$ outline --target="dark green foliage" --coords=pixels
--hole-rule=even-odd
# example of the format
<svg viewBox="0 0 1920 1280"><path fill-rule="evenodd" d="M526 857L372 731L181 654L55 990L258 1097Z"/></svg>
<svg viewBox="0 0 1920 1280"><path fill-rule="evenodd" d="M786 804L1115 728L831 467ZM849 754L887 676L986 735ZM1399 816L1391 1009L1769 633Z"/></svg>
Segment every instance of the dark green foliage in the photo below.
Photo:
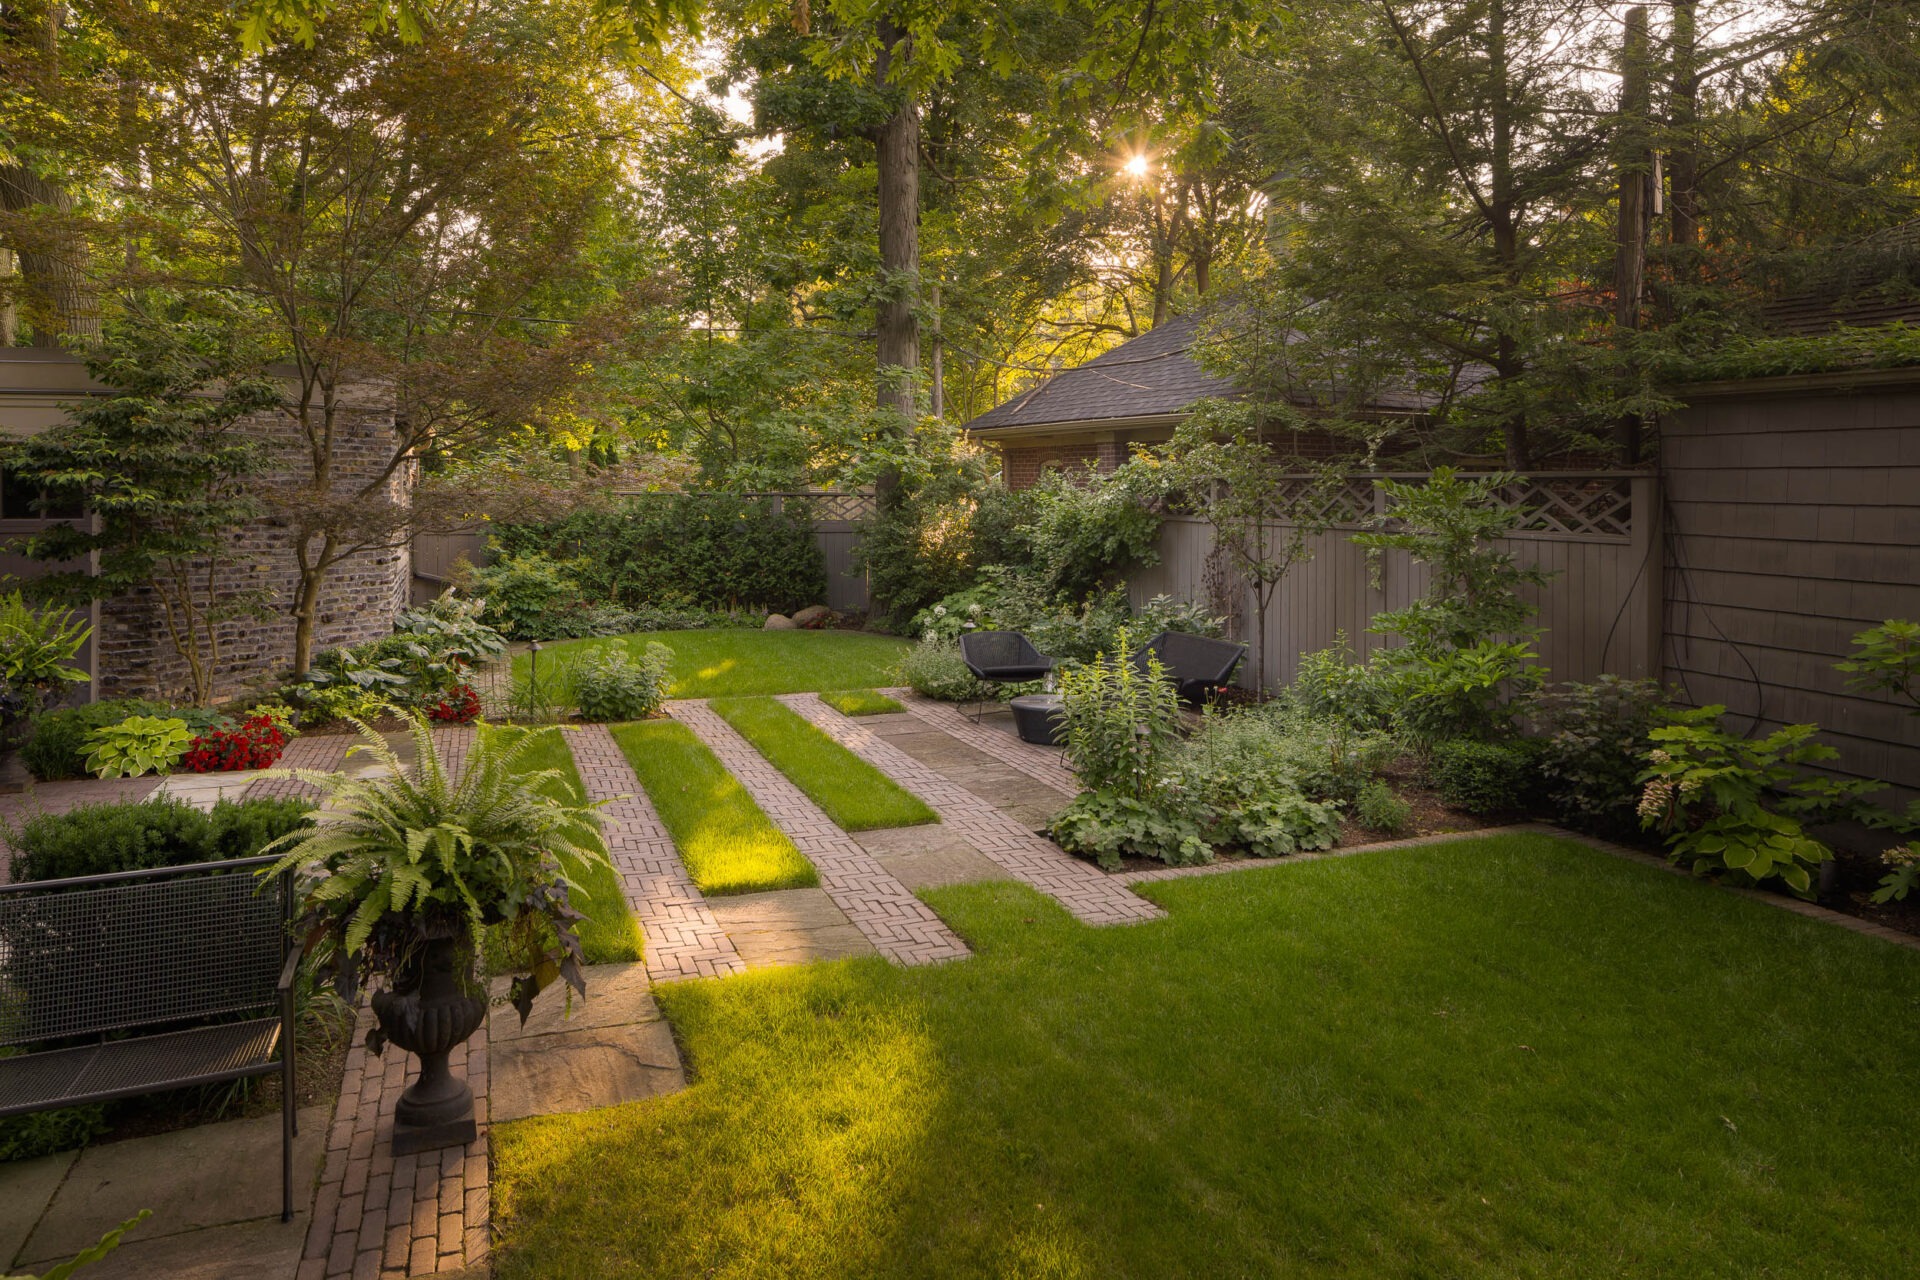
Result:
<svg viewBox="0 0 1920 1280"><path fill-rule="evenodd" d="M1368 782L1360 791L1353 816L1363 826L1392 838L1404 833L1411 825L1412 806L1399 796L1385 780L1376 778Z"/></svg>
<svg viewBox="0 0 1920 1280"><path fill-rule="evenodd" d="M105 1104L89 1104L81 1106L0 1118L0 1163L29 1160L81 1147L106 1129Z"/></svg>
<svg viewBox="0 0 1920 1280"><path fill-rule="evenodd" d="M1339 721L1358 731L1383 728L1390 720L1393 698L1383 667L1363 661L1349 646L1344 632L1339 632L1330 648L1301 654L1293 682L1285 692L1285 699L1297 710L1310 718Z"/></svg>
<svg viewBox="0 0 1920 1280"><path fill-rule="evenodd" d="M1156 503L1160 489L1156 471L1138 464L1130 464L1104 476L1091 466L1080 475L1048 470L1032 490L1033 520L1026 532L1034 564L1052 595L1076 601L1114 582L1132 568L1155 563L1162 515Z"/></svg>
<svg viewBox="0 0 1920 1280"><path fill-rule="evenodd" d="M1163 803L1160 798L1138 798L1110 791L1085 791L1055 817L1048 831L1065 850L1087 856L1109 871L1121 870L1123 856L1152 858L1175 866L1201 864L1213 860L1212 848L1205 842L1200 825L1177 805Z"/></svg>
<svg viewBox="0 0 1920 1280"><path fill-rule="evenodd" d="M208 812L179 800L164 798L152 801L111 803L83 806L61 815L40 814L30 819L10 838L15 851L11 877L16 881L55 879L255 856L270 842L307 823L312 805L298 800L220 801Z"/></svg>
<svg viewBox="0 0 1920 1280"><path fill-rule="evenodd" d="M728 609L750 608L787 612L823 600L826 588L825 565L804 509L776 511L772 501L716 492L639 496L612 508L581 512L554 524L502 526L495 537L500 548L516 556L538 553L568 557L549 593L556 604L565 596L564 582L571 579L576 597L592 604L644 605L685 604Z"/></svg>
<svg viewBox="0 0 1920 1280"><path fill-rule="evenodd" d="M1590 684L1566 683L1539 693L1528 710L1534 731L1540 739L1539 764L1544 797L1557 822L1617 839L1637 832L1638 777L1661 693L1658 684L1605 675Z"/></svg>
<svg viewBox="0 0 1920 1280"><path fill-rule="evenodd" d="M898 631L916 614L948 596L975 586L983 567L996 564L1026 566L1032 557L1025 533L1034 506L1030 491L1012 492L997 484L980 485L964 471L937 476L898 496L863 526L857 559L867 576L876 611Z"/></svg>
<svg viewBox="0 0 1920 1280"><path fill-rule="evenodd" d="M1428 776L1444 803L1477 815L1503 814L1527 811L1534 799L1539 750L1532 742L1489 742L1470 739L1456 739L1435 743L1428 766Z"/></svg>
<svg viewBox="0 0 1920 1280"><path fill-rule="evenodd" d="M36 779L46 781L89 776L85 764L88 751L87 739L94 730L117 724L131 716L171 715L165 704L139 699L115 699L45 712L33 720L30 736L20 749L21 760Z"/></svg>
<svg viewBox="0 0 1920 1280"><path fill-rule="evenodd" d="M565 622L585 607L577 562L556 560L539 550L530 549L521 551L504 551L489 565L471 570L465 584L471 595L487 600L486 616L504 635L516 639L544 639L570 638L581 633Z"/></svg>

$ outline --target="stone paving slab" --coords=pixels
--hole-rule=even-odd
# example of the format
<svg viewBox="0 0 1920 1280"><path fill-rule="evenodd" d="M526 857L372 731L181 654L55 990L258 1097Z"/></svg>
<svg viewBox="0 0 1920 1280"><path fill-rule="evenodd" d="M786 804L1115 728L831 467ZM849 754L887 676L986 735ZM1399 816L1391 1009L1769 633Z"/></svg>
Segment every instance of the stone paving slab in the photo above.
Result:
<svg viewBox="0 0 1920 1280"><path fill-rule="evenodd" d="M910 714L1071 798L1079 793L1079 784L1060 749L1023 742L1014 730L1010 712L1004 712L980 724L951 704L934 701L904 687L880 691L900 700Z"/></svg>
<svg viewBox="0 0 1920 1280"><path fill-rule="evenodd" d="M1077 918L1088 924L1124 924L1160 918L1165 913L1089 863L1074 858L977 795L849 718L832 710L815 695L786 695L784 702L928 804L974 848L1020 880L1061 902Z"/></svg>
<svg viewBox="0 0 1920 1280"><path fill-rule="evenodd" d="M630 903L644 930L646 970L654 982L745 972L745 965L688 874L664 826L620 748L605 725L588 725L566 736L590 800L602 803L605 841Z"/></svg>
<svg viewBox="0 0 1920 1280"><path fill-rule="evenodd" d="M269 1115L192 1127L168 1133L91 1146L78 1153L17 1255L21 1263L30 1265L65 1259L96 1242L103 1233L147 1208L154 1214L123 1237L127 1244L258 1219L270 1219L282 1239L295 1242L294 1258L304 1232L300 1223L281 1224L281 1116ZM320 1166L327 1118L325 1108L313 1107L299 1112L300 1132L294 1147L295 1205L303 1201ZM6 1178L4 1196L10 1200L28 1191Z"/></svg>
<svg viewBox="0 0 1920 1280"><path fill-rule="evenodd" d="M101 1262L91 1264L79 1273L86 1280L263 1280L287 1280L298 1272L307 1216L303 1213L290 1223L283 1224L276 1218L235 1224L122 1245Z"/></svg>
<svg viewBox="0 0 1920 1280"><path fill-rule="evenodd" d="M713 911L750 969L832 960L877 954L876 946L823 888L798 888L712 899Z"/></svg>
<svg viewBox="0 0 1920 1280"><path fill-rule="evenodd" d="M914 891L937 886L1008 878L1005 869L973 848L962 837L940 824L913 828L893 828L855 834L854 839L904 885Z"/></svg>
<svg viewBox="0 0 1920 1280"><path fill-rule="evenodd" d="M968 955L968 949L946 924L824 813L801 790L701 699L669 703L669 713L692 729L817 870L823 888L872 946L888 959L904 965L939 962Z"/></svg>
<svg viewBox="0 0 1920 1280"><path fill-rule="evenodd" d="M79 1155L79 1151L68 1151L28 1161L10 1162L0 1166L0 1275L9 1271ZM101 1233L118 1222L102 1225Z"/></svg>
<svg viewBox="0 0 1920 1280"><path fill-rule="evenodd" d="M495 1123L536 1115L572 1113L676 1091L686 1086L679 1051L653 997L644 964L622 963L586 967L587 996L568 999L569 988L555 983L539 995L525 1024L510 1006L497 1002L491 1016L492 1081L489 1096L490 1120ZM509 982L504 976L494 981L492 994L498 1002L506 998Z"/></svg>

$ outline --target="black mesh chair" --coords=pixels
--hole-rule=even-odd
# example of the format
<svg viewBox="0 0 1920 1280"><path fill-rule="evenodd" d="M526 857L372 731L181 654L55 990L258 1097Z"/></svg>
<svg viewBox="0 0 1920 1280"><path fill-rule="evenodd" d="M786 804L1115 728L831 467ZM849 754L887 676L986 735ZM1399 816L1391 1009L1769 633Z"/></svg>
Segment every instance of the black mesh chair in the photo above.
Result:
<svg viewBox="0 0 1920 1280"><path fill-rule="evenodd" d="M1180 698L1191 705L1202 704L1209 689L1227 684L1248 651L1247 645L1180 632L1160 632L1132 655L1132 664L1144 675L1149 669L1149 655L1159 658L1165 678L1175 684Z"/></svg>
<svg viewBox="0 0 1920 1280"><path fill-rule="evenodd" d="M288 936L294 889L290 872L262 885L256 874L277 860L263 857L0 886L0 1055L0 1118L198 1085L277 1073L281 1076L283 1222L293 1219L292 1145L296 1130L294 983L301 953Z"/></svg>
<svg viewBox="0 0 1920 1280"><path fill-rule="evenodd" d="M1054 669L1054 659L1039 652L1025 636L1017 632L997 631L963 633L958 641L962 660L976 679L984 683L1022 683L1045 678ZM976 705L976 720L980 710Z"/></svg>

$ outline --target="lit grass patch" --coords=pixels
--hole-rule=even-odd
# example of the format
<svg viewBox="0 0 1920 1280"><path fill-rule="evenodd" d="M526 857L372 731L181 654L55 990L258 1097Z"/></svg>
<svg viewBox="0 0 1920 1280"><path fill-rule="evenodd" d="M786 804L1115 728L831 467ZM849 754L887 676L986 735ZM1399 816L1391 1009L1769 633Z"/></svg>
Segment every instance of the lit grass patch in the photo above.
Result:
<svg viewBox="0 0 1920 1280"><path fill-rule="evenodd" d="M617 725L612 733L668 829L694 883L707 895L735 894L818 885L815 869L751 798L744 788L685 725L668 720Z"/></svg>
<svg viewBox="0 0 1920 1280"><path fill-rule="evenodd" d="M715 699L709 705L844 830L851 832L919 825L938 821L937 815L920 800L786 706L770 697Z"/></svg>
<svg viewBox="0 0 1920 1280"><path fill-rule="evenodd" d="M589 649L618 644L627 646L638 659L649 641L659 641L674 652L672 698L764 695L866 687L886 683L911 643L898 637L843 631L763 631L741 628L644 633L543 644L541 679L562 678L565 668ZM530 657L522 653L513 659L514 676L525 677Z"/></svg>
<svg viewBox="0 0 1920 1280"><path fill-rule="evenodd" d="M578 886L570 901L586 917L578 927L587 963L607 963L639 960L642 956L642 932L629 907L618 873L607 863L581 865L576 859L562 857L568 873ZM580 800L587 796L565 737L567 731L561 730L543 734L516 762L516 772L527 773L556 769L564 776L542 782L540 790L556 798ZM500 726L481 726L479 733L502 736L507 742L531 730Z"/></svg>
<svg viewBox="0 0 1920 1280"><path fill-rule="evenodd" d="M895 699L870 689L855 689L824 692L819 695L824 702L842 714L851 717L900 712L904 710L903 705Z"/></svg>
<svg viewBox="0 0 1920 1280"><path fill-rule="evenodd" d="M1539 834L1516 834L1155 884L1169 918L1145 925L1088 929L1026 887L1001 881L931 891L925 896L975 949L970 960L907 970L871 958L662 987L659 994L697 1083L672 1097L495 1127L494 1203L501 1279L732 1276L1881 1277L1920 1245L1911 1199L1920 1161L1910 1130L1920 954Z"/></svg>

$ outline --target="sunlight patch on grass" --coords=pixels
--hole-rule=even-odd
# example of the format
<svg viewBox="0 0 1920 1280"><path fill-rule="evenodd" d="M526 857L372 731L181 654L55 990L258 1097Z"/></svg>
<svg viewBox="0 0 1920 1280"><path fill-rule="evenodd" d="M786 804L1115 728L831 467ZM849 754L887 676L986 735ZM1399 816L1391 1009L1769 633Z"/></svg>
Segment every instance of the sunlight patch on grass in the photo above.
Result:
<svg viewBox="0 0 1920 1280"><path fill-rule="evenodd" d="M556 642L543 645L543 677L549 663L563 663L596 649L623 644L638 658L650 641L664 644L674 653L672 698L698 698L811 692L886 684L911 643L900 638L859 632L798 630L767 632L743 628L660 632ZM529 655L520 654L513 659L513 674L524 677L528 669Z"/></svg>
<svg viewBox="0 0 1920 1280"><path fill-rule="evenodd" d="M612 731L674 841L693 881L705 895L725 895L818 885L815 869L704 744L684 725L670 720L616 725Z"/></svg>
<svg viewBox="0 0 1920 1280"><path fill-rule="evenodd" d="M1028 1276L1876 1276L1920 1246L1909 1190L1920 1177L1920 1151L1909 1135L1920 955L1543 835L1523 833L1152 885L1169 918L1140 926L1088 929L1027 887L1006 882L953 886L923 895L973 946L971 960L906 970L872 958L667 985L658 992L697 1083L672 1097L494 1129L498 1276Z"/></svg>
<svg viewBox="0 0 1920 1280"><path fill-rule="evenodd" d="M849 832L920 825L939 821L937 815L919 799L773 697L714 699L709 705L811 799L836 825Z"/></svg>
<svg viewBox="0 0 1920 1280"><path fill-rule="evenodd" d="M852 689L824 692L819 695L822 701L842 714L851 717L901 712L905 709L899 701L870 689Z"/></svg>

